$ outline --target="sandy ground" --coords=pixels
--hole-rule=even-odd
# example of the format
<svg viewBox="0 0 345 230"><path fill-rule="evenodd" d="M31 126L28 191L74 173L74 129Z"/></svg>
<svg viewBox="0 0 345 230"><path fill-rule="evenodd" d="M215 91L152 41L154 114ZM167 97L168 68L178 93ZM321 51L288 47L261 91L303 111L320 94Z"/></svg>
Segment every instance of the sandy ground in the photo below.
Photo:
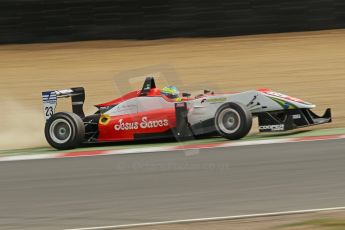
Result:
<svg viewBox="0 0 345 230"><path fill-rule="evenodd" d="M129 228L135 230L208 230L210 229L215 230L338 230L345 229L345 211L339 211L337 212L327 212L307 214L291 215L286 215L271 217L252 218L224 221L199 222L186 224L180 224L162 225L141 227Z"/></svg>
<svg viewBox="0 0 345 230"><path fill-rule="evenodd" d="M198 89L209 88L219 91L238 91L265 87L313 102L318 105L316 112L322 112L327 107L333 108L334 123L322 127L345 127L345 121L345 29L329 31L250 36L204 39L173 39L149 41L102 41L50 44L14 45L0 46L0 68L1 72L0 99L0 115L2 119L0 126L0 149L19 148L46 145L43 135L44 122L41 107L40 93L44 90L83 86L87 89L86 111L91 112L93 104L107 101L131 89L136 89L140 87L143 76L152 73L159 78L160 85L176 84L184 91L196 92ZM65 102L59 108L64 110L69 103Z"/></svg>

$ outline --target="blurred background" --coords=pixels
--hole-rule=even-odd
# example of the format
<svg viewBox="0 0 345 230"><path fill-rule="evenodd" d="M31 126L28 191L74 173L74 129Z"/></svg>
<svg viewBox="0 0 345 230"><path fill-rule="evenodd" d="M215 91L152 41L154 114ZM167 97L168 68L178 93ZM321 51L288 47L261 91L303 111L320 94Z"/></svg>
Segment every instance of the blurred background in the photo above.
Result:
<svg viewBox="0 0 345 230"><path fill-rule="evenodd" d="M110 100L129 90L129 85L120 82L129 82L127 71L135 70L130 77L143 74L141 70L151 66L152 72L165 75L164 82L178 79L182 91L194 91L206 88L214 88L218 91L238 91L265 87L297 97L318 105L316 112L321 112L327 107L332 107L334 114L334 122L326 127L345 127L344 95L345 87L345 29L345 2L341 0L301 0L281 1L235 0L227 1L193 0L189 1L119 0L72 0L68 1L38 0L2 0L0 4L0 116L4 122L0 123L0 149L6 149L42 146L46 145L43 134L44 122L41 105L41 91L81 86L85 87L87 93L85 109L88 113L94 111L91 105ZM59 108L68 108L68 103ZM154 66L160 66L159 70L155 70ZM132 88L140 87L135 83Z"/></svg>
<svg viewBox="0 0 345 230"><path fill-rule="evenodd" d="M103 226L145 223L159 221L245 215L297 210L301 214L307 209L327 209L329 213L319 213L243 219L140 227L135 229L202 229L279 229L283 230L310 229L345 230L345 173L344 136L345 124L345 0L78 0L0 0L0 229L99 229ZM316 104L315 113L322 114L328 107L332 108L333 122L326 125L305 128L314 132L294 131L280 134L281 140L271 140L279 134L255 135L237 143L224 143L222 138L196 140L180 143L156 142L113 145L62 152L48 147L44 135L44 120L41 95L42 91L84 87L86 91L85 113L95 112L93 105L111 100L126 92L141 88L143 77L151 74L157 77L158 86L175 85L183 92L199 93L203 89L211 89L217 92L234 92L263 88L268 88ZM71 111L70 99L58 100L58 111ZM110 154L106 156L73 158L87 155ZM146 154L115 155L117 153L142 153ZM326 131L322 128L340 128ZM284 143L293 140L302 143ZM258 131L254 125L252 133Z"/></svg>

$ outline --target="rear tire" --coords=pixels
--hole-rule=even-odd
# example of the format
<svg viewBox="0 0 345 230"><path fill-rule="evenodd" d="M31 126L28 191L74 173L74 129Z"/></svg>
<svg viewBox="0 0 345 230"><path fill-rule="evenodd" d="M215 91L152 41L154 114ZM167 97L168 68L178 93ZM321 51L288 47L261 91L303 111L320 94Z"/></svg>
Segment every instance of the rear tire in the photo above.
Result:
<svg viewBox="0 0 345 230"><path fill-rule="evenodd" d="M252 115L245 105L238 103L231 102L223 105L217 110L215 117L215 125L216 129L221 136L228 139L232 140L236 140L242 138L248 134L252 126Z"/></svg>
<svg viewBox="0 0 345 230"><path fill-rule="evenodd" d="M72 149L80 146L83 141L85 137L85 127L83 122L81 118L77 115L73 113L67 112L61 112L55 114L46 122L45 129L45 136L48 143L53 147L60 150Z"/></svg>

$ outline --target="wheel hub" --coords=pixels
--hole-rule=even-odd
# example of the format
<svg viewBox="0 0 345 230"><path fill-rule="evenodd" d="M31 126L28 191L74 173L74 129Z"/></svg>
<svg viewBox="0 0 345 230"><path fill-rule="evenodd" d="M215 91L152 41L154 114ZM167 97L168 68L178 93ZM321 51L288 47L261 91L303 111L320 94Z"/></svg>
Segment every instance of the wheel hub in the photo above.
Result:
<svg viewBox="0 0 345 230"><path fill-rule="evenodd" d="M70 139L71 135L71 127L69 123L66 120L62 119L57 119L51 124L50 129L50 135L53 141L57 143L64 143L68 141Z"/></svg>
<svg viewBox="0 0 345 230"><path fill-rule="evenodd" d="M225 133L229 133L228 134L236 132L240 126L241 121L238 113L236 110L229 108L227 108L220 112L218 119L219 128Z"/></svg>

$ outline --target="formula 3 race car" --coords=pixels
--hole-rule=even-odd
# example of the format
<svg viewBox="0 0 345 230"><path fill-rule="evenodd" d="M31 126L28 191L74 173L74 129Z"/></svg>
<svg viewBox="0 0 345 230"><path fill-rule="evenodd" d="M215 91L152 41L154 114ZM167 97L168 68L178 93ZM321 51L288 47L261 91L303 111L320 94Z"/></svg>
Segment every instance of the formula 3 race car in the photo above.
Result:
<svg viewBox="0 0 345 230"><path fill-rule="evenodd" d="M310 110L316 106L302 100L266 89L227 94L219 94L204 89L204 93L192 98L190 94L184 93L179 101L167 97L157 88L153 77L147 77L141 90L133 91L109 102L97 105L97 113L85 117L83 110L85 98L84 88L75 88L42 92L45 120L45 136L48 143L56 149L70 149L93 143L98 143L174 137L178 140L183 140L206 135L218 135L231 140L240 139L248 134L252 126L252 118L258 116L259 132L266 132L285 131L303 127L331 122L331 110L327 109L323 116L318 116ZM73 112L61 112L55 113L58 98L71 97Z"/></svg>

